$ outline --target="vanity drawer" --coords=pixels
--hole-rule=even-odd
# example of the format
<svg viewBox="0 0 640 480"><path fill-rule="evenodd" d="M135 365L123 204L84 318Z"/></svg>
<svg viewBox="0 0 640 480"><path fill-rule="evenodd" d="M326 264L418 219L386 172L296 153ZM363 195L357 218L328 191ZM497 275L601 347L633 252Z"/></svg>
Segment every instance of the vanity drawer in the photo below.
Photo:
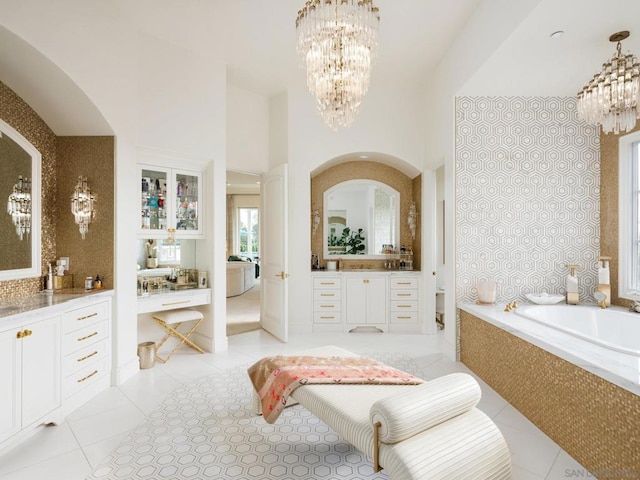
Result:
<svg viewBox="0 0 640 480"><path fill-rule="evenodd" d="M63 362L63 376L69 375L87 366L92 364L108 355L109 351L109 343L107 339L87 346L76 351L64 357Z"/></svg>
<svg viewBox="0 0 640 480"><path fill-rule="evenodd" d="M333 290L315 289L314 292L314 301L337 300L341 300L341 290L337 289L338 290Z"/></svg>
<svg viewBox="0 0 640 480"><path fill-rule="evenodd" d="M329 311L325 312L319 311L314 312L313 322L318 324L323 323L334 323L338 324L341 323L341 312Z"/></svg>
<svg viewBox="0 0 640 480"><path fill-rule="evenodd" d="M324 277L320 278L314 278L313 282L314 289L340 289L342 286L342 279L339 277Z"/></svg>
<svg viewBox="0 0 640 480"><path fill-rule="evenodd" d="M64 378L62 384L63 397L67 398L90 385L101 377L109 372L109 357L107 356L86 366L74 373Z"/></svg>
<svg viewBox="0 0 640 480"><path fill-rule="evenodd" d="M399 290L393 289L389 292L391 292L391 301L398 300L400 301L405 300L418 300L418 290Z"/></svg>
<svg viewBox="0 0 640 480"><path fill-rule="evenodd" d="M63 327L63 333L71 332L77 329L105 320L109 318L109 302L105 301L70 311L64 313L62 321Z"/></svg>
<svg viewBox="0 0 640 480"><path fill-rule="evenodd" d="M329 300L325 301L323 300L321 301L314 301L314 312L339 312L341 309L341 301L333 301Z"/></svg>
<svg viewBox="0 0 640 480"><path fill-rule="evenodd" d="M391 301L391 312L418 312L418 301L407 301L403 300L401 301Z"/></svg>
<svg viewBox="0 0 640 480"><path fill-rule="evenodd" d="M390 287L393 289L418 289L418 277L394 277L392 276L390 280Z"/></svg>
<svg viewBox="0 0 640 480"><path fill-rule="evenodd" d="M392 311L390 318L391 323L418 323L418 311Z"/></svg>
<svg viewBox="0 0 640 480"><path fill-rule="evenodd" d="M138 297L137 303L138 305L138 313L149 313L203 305L211 303L211 293L210 289L192 289L194 290L184 291L174 294L170 293L154 295L147 297Z"/></svg>
<svg viewBox="0 0 640 480"><path fill-rule="evenodd" d="M103 321L66 334L64 334L62 342L63 342L62 349L63 355L67 355L94 343L108 338L108 321Z"/></svg>

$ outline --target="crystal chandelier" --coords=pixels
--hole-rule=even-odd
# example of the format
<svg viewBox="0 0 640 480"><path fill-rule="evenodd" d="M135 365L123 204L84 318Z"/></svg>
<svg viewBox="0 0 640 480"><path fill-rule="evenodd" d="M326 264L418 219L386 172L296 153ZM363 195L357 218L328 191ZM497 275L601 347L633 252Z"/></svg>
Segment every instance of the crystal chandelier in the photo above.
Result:
<svg viewBox="0 0 640 480"><path fill-rule="evenodd" d="M578 116L582 120L595 125L602 125L603 132L608 133L612 131L616 134L633 129L640 114L638 106L640 67L636 56L628 52L625 56L621 51L621 41L629 36L628 30L612 34L609 39L612 42L617 42L617 50L613 57L604 64L601 72L597 73L584 87L578 94L577 99Z"/></svg>
<svg viewBox="0 0 640 480"><path fill-rule="evenodd" d="M7 211L11 217L16 229L16 233L22 241L25 234L29 236L31 228L31 182L28 178L24 178L20 175L17 182L14 186L12 191L8 198Z"/></svg>
<svg viewBox="0 0 640 480"><path fill-rule="evenodd" d="M71 210L79 229L82 239L85 239L86 234L88 231L89 225L95 217L95 210L94 205L95 201L95 195L93 195L88 187L86 178L81 176L80 176L71 199Z"/></svg>
<svg viewBox="0 0 640 480"><path fill-rule="evenodd" d="M375 61L378 44L379 8L374 5L372 0L308 0L305 5L298 13L296 21L297 39L297 52L307 71L307 85L310 91L316 98L317 106L327 125L334 130L351 125L359 109L360 104L369 87L371 69Z"/></svg>

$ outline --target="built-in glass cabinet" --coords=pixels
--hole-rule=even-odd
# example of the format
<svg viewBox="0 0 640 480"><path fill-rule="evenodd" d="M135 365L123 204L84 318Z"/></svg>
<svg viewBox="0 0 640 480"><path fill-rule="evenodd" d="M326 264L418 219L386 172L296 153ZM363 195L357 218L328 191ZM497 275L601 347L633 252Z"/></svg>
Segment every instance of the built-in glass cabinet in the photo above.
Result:
<svg viewBox="0 0 640 480"><path fill-rule="evenodd" d="M165 237L170 233L174 233L176 237L189 238L195 238L203 236L202 193L202 173L193 171L149 165L140 165L141 205L139 236L146 238L154 238Z"/></svg>

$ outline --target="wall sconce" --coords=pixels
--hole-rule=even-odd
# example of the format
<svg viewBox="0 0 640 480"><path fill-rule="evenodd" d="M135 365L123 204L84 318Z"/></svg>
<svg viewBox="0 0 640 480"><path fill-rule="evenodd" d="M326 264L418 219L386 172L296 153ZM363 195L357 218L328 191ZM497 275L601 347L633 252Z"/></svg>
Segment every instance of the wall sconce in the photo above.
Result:
<svg viewBox="0 0 640 480"><path fill-rule="evenodd" d="M12 191L8 198L7 207L7 212L11 217L16 229L16 233L22 241L25 234L29 236L31 228L31 182L28 178L24 178L20 175L17 182L14 186Z"/></svg>
<svg viewBox="0 0 640 480"><path fill-rule="evenodd" d="M320 216L319 211L317 207L313 206L311 214L312 226L313 227L312 232L312 233L314 237L319 226L320 220Z"/></svg>
<svg viewBox="0 0 640 480"><path fill-rule="evenodd" d="M79 229L82 239L84 239L88 230L89 225L95 217L95 209L94 204L96 200L88 187L86 177L80 176L71 199L71 211L75 218L75 222L79 227Z"/></svg>
<svg viewBox="0 0 640 480"><path fill-rule="evenodd" d="M412 201L411 204L408 215L408 219L407 219L411 234L413 239L415 240L416 227L417 223L418 214L416 206L415 201Z"/></svg>

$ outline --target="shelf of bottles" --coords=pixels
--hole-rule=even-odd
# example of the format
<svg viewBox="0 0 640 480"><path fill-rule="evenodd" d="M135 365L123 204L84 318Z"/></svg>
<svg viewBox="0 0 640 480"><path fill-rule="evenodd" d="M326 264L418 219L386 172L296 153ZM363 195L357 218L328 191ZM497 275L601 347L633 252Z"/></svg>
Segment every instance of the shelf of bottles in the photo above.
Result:
<svg viewBox="0 0 640 480"><path fill-rule="evenodd" d="M194 231L198 230L198 176L177 173L175 177L176 193L176 208L175 212L176 228L178 230Z"/></svg>
<svg viewBox="0 0 640 480"><path fill-rule="evenodd" d="M144 167L141 171L141 233L148 235L154 234L161 235L172 229L190 236L201 234L200 216L200 174L195 172L188 172L175 169L159 167Z"/></svg>
<svg viewBox="0 0 640 480"><path fill-rule="evenodd" d="M167 223L167 172L142 169L141 202L141 229L154 231L159 230L164 230L168 228Z"/></svg>

